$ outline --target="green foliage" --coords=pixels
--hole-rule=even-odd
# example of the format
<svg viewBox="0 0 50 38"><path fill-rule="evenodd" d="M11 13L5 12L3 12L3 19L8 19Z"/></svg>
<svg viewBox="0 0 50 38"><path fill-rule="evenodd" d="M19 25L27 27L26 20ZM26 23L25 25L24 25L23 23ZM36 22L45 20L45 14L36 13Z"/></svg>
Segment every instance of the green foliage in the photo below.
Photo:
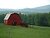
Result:
<svg viewBox="0 0 50 38"><path fill-rule="evenodd" d="M48 13L43 13L31 14L21 16L24 21L29 24L34 25L45 26L50 26L50 12Z"/></svg>
<svg viewBox="0 0 50 38"><path fill-rule="evenodd" d="M3 23L5 15L6 14L2 14L1 16L0 14L0 23Z"/></svg>
<svg viewBox="0 0 50 38"><path fill-rule="evenodd" d="M50 26L50 12L49 12L47 17L48 19L48 26Z"/></svg>

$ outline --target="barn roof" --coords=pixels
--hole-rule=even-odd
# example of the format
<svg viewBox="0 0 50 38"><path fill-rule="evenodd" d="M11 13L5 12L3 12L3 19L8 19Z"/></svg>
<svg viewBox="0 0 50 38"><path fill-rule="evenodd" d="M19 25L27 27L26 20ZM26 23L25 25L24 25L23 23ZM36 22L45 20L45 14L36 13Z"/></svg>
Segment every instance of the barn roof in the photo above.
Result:
<svg viewBox="0 0 50 38"><path fill-rule="evenodd" d="M8 19L12 13L8 13L5 17L4 20L8 20Z"/></svg>
<svg viewBox="0 0 50 38"><path fill-rule="evenodd" d="M13 13L9 13L5 16L4 20L8 20L11 14L14 14L14 12ZM19 13L17 13L15 12L18 16Z"/></svg>

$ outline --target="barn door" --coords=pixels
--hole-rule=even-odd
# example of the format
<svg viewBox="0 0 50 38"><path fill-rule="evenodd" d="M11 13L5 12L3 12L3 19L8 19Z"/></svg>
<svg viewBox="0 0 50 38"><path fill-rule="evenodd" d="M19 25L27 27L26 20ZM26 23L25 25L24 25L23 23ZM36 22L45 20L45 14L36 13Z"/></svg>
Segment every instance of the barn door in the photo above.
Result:
<svg viewBox="0 0 50 38"><path fill-rule="evenodd" d="M16 26L16 21L14 19L12 25L15 26Z"/></svg>

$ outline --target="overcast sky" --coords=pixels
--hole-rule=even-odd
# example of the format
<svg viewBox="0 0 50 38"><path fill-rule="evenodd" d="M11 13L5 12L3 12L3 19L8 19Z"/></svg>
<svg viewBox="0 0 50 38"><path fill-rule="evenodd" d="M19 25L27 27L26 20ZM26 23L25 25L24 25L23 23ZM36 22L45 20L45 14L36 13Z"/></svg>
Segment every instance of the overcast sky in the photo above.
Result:
<svg viewBox="0 0 50 38"><path fill-rule="evenodd" d="M50 5L50 0L0 0L0 8L5 8L6 9L7 8L12 9L16 9L29 8L33 8L41 6Z"/></svg>

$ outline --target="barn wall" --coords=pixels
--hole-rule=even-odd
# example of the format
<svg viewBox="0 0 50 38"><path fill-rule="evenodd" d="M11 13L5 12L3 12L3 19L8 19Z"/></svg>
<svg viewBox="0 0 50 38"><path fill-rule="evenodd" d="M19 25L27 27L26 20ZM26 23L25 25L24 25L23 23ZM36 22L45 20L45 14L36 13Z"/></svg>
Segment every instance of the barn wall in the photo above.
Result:
<svg viewBox="0 0 50 38"><path fill-rule="evenodd" d="M17 24L19 25L22 24L22 21L20 16L15 14L11 14L8 20L4 22L7 24L13 24L14 20L16 23Z"/></svg>

